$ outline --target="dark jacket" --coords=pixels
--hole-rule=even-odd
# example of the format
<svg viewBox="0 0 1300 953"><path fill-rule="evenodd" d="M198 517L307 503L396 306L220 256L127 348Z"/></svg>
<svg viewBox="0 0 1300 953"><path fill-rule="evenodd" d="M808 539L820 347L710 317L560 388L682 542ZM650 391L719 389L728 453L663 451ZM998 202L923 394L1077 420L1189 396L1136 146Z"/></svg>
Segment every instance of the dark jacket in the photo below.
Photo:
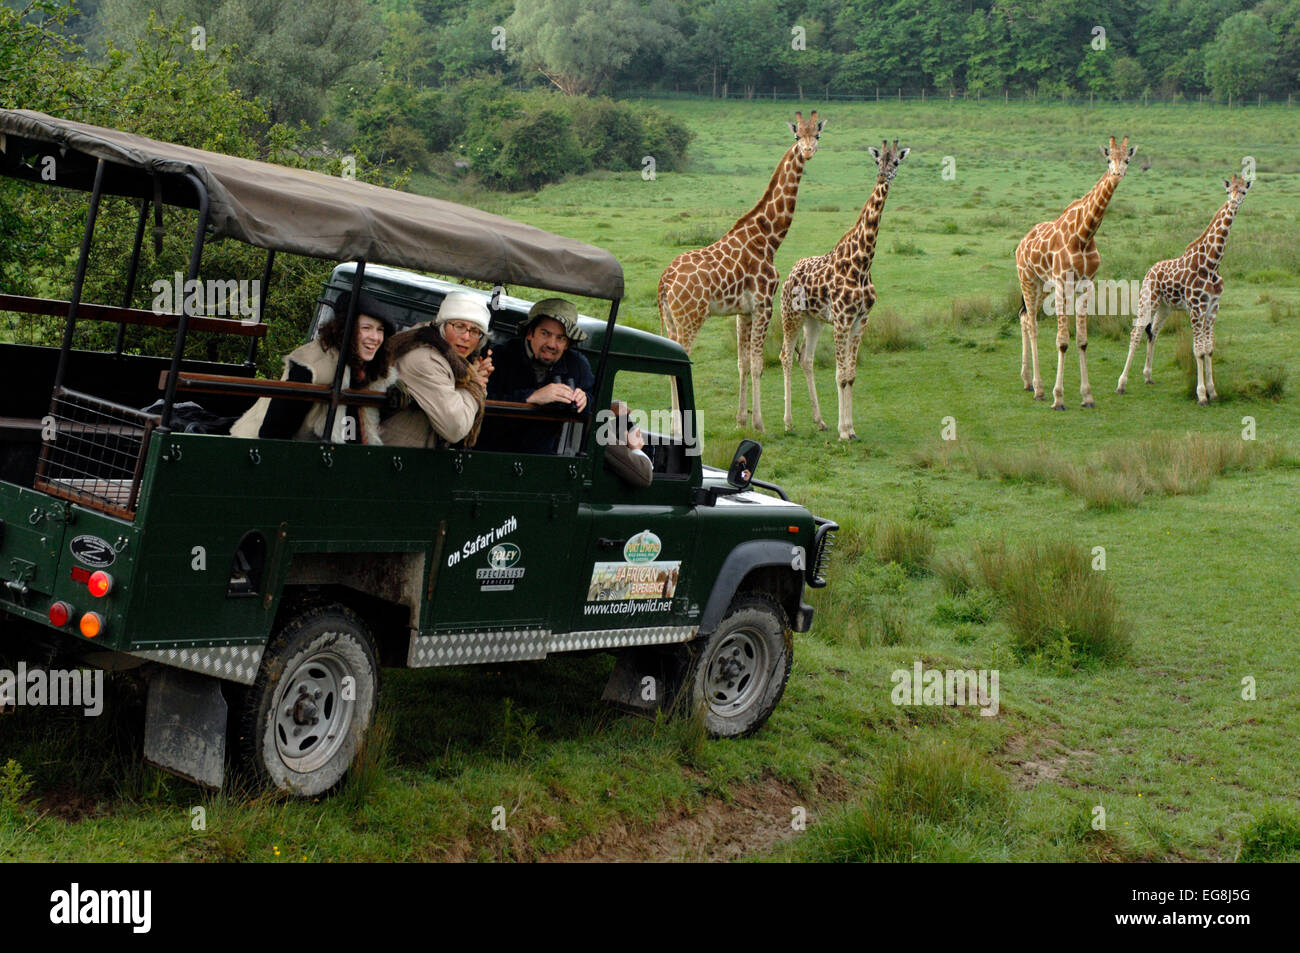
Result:
<svg viewBox="0 0 1300 953"><path fill-rule="evenodd" d="M523 338L515 338L492 350L493 372L488 382L487 397L492 400L523 402L535 391L548 383L557 382L581 389L586 393L588 415L594 403L594 375L586 357L573 347L567 349L556 364L544 369L540 380L538 370L528 355ZM531 453L556 453L563 423L556 421L532 421L497 417L486 420L479 444L479 449L515 450ZM547 409L560 410L566 405L550 404Z"/></svg>

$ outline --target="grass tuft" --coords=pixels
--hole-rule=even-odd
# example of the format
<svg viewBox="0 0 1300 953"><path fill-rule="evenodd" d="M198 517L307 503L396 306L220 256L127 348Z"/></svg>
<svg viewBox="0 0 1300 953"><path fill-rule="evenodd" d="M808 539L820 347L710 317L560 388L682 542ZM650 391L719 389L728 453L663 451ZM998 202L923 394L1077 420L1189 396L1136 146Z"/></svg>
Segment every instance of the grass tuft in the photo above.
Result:
<svg viewBox="0 0 1300 953"><path fill-rule="evenodd" d="M1242 832L1242 841L1239 859L1244 862L1271 862L1284 861L1295 862L1300 859L1300 814L1294 810L1271 806L1264 809Z"/></svg>
<svg viewBox="0 0 1300 953"><path fill-rule="evenodd" d="M1069 671L1088 664L1116 662L1127 654L1131 644L1131 624L1120 616L1113 586L1104 573L1092 569L1089 553L1078 545L1055 541L1031 544L1016 552L1009 552L1003 543L984 544L976 548L975 560L984 584L1002 600L1004 616L1012 634L1012 647L1019 657L1044 663L1056 670Z"/></svg>
<svg viewBox="0 0 1300 953"><path fill-rule="evenodd" d="M885 563L896 563L910 576L918 576L927 573L930 556L934 549L934 541L928 526L923 523L906 521L894 518L882 518L873 525L873 552L877 559Z"/></svg>
<svg viewBox="0 0 1300 953"><path fill-rule="evenodd" d="M924 349L924 343L912 326L901 318L897 312L892 309L884 309L872 315L868 321L864 334L864 342L869 350L874 353Z"/></svg>
<svg viewBox="0 0 1300 953"><path fill-rule="evenodd" d="M1004 841L1012 820L1013 804L1007 780L985 757L960 744L939 744L927 741L908 748L888 761L877 787L860 803L841 808L823 819L790 848L791 859L828 862L883 862L985 860L1005 849Z"/></svg>

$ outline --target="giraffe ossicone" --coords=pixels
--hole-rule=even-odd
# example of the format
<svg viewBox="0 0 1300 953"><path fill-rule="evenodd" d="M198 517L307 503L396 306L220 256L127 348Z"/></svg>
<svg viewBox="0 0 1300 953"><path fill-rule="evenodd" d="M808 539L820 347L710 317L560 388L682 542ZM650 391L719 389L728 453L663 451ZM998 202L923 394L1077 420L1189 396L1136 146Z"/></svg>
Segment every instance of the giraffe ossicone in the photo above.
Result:
<svg viewBox="0 0 1300 953"><path fill-rule="evenodd" d="M660 276L657 299L663 330L689 352L708 315L736 315L739 392L737 426L745 427L748 411L747 382L752 390L752 425L757 432L764 432L760 391L764 344L772 315L772 304L779 278L773 260L790 227L800 181L807 161L816 153L825 122L814 109L807 120L797 111L794 123L787 124L795 140L779 162L760 201L714 244L678 255Z"/></svg>
<svg viewBox="0 0 1300 953"><path fill-rule="evenodd" d="M1175 309L1188 311L1193 335L1193 354L1198 373L1197 400L1203 406L1216 398L1212 369L1215 321L1224 283L1217 271L1235 215L1253 182L1234 174L1231 180L1222 180L1229 197L1199 237L1190 243L1180 257L1157 262L1147 273L1142 284L1130 339L1128 355L1117 386L1117 393L1125 394L1129 369L1140 340L1145 335L1148 343L1143 375L1147 384L1153 384L1152 371L1155 340L1169 313Z"/></svg>
<svg viewBox="0 0 1300 953"><path fill-rule="evenodd" d="M814 357L822 321L831 324L835 342L838 407L838 435L841 440L856 439L852 417L852 388L855 381L859 346L876 293L870 275L882 210L899 165L911 148L884 141L881 148L867 147L877 166L876 184L853 228L825 255L800 259L786 278L781 297L783 340L781 352L785 399L784 424L787 431L794 427L791 406L791 376L793 360L797 357L806 377L814 420L819 430L827 429L821 413L814 378ZM796 356L794 344L801 327L804 333L802 349Z"/></svg>
<svg viewBox="0 0 1300 953"><path fill-rule="evenodd" d="M1079 351L1081 405L1087 409L1095 406L1087 376L1087 303L1100 262L1094 238L1111 198L1138 147L1129 147L1127 135L1119 144L1112 135L1101 151L1107 162L1106 173L1084 197L1070 204L1056 220L1036 224L1018 244L1015 258L1022 296L1020 319L1022 335L1022 357L1021 376L1025 389L1033 391L1035 400L1044 398L1037 351L1038 309L1048 285L1055 291L1058 360L1053 409L1065 410L1063 384L1065 358L1069 340L1065 287L1068 281L1079 294L1075 306L1076 340Z"/></svg>

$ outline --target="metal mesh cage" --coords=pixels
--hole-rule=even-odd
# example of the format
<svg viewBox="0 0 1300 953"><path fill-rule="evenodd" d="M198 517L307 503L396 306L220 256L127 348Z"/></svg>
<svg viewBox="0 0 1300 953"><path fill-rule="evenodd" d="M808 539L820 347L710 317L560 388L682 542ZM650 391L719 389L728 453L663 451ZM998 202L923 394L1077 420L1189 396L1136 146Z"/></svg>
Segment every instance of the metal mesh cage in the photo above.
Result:
<svg viewBox="0 0 1300 953"><path fill-rule="evenodd" d="M145 456L153 428L160 423L160 417L61 387L54 395L49 416L44 419L45 435L34 487L50 494L129 519L134 517Z"/></svg>

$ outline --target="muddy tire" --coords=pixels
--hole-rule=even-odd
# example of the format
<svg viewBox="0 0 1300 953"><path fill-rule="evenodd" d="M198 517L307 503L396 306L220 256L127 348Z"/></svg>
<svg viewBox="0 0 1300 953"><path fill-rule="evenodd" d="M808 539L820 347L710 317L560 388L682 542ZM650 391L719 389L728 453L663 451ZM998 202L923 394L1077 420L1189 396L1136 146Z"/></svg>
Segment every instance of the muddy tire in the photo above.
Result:
<svg viewBox="0 0 1300 953"><path fill-rule="evenodd" d="M753 594L743 594L737 597L715 631L702 646L688 677L689 697L694 712L702 710L707 730L711 736L735 738L750 735L762 726L780 701L791 670L793 642L783 609L769 597Z"/></svg>
<svg viewBox="0 0 1300 953"><path fill-rule="evenodd" d="M303 798L325 794L343 780L374 719L379 682L375 647L366 626L353 611L337 604L308 608L288 621L268 646L255 682L246 692L242 714L240 739L244 763L259 781Z"/></svg>

